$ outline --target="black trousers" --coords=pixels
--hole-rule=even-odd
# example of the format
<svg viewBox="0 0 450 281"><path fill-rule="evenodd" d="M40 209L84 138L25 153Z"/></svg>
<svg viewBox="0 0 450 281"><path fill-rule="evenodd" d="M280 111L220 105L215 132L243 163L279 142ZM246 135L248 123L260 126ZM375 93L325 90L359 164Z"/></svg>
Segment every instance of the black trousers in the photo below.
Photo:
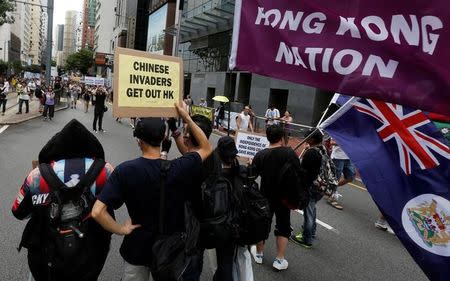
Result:
<svg viewBox="0 0 450 281"><path fill-rule="evenodd" d="M95 108L94 113L93 130L97 130L97 119L98 121L98 129L101 130L102 130L102 123L104 112L103 108L101 109L99 109Z"/></svg>
<svg viewBox="0 0 450 281"><path fill-rule="evenodd" d="M47 113L49 117L49 118L53 118L54 116L54 105L45 105L44 108L43 116L46 117L47 117Z"/></svg>
<svg viewBox="0 0 450 281"><path fill-rule="evenodd" d="M0 99L0 107L2 107L3 105L2 111L4 114L6 107L7 99Z"/></svg>
<svg viewBox="0 0 450 281"><path fill-rule="evenodd" d="M27 100L19 99L19 113L22 113L22 109L23 103L25 103L26 111L27 114L29 111L29 100Z"/></svg>
<svg viewBox="0 0 450 281"><path fill-rule="evenodd" d="M220 248L216 248L217 265L217 269L214 275L213 280L214 281L233 281L232 271L233 267L233 263L236 249L236 245L232 244L230 244L225 247Z"/></svg>

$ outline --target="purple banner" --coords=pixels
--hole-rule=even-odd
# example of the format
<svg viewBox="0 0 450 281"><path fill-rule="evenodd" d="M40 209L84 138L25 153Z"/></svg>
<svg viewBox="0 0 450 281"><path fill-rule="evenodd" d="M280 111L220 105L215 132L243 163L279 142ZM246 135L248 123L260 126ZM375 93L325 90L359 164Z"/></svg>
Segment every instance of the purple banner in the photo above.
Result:
<svg viewBox="0 0 450 281"><path fill-rule="evenodd" d="M232 53L230 60L231 68L255 73L341 93L368 98L373 98L450 116L450 11L447 0L422 1L392 0L369 1L351 0L304 0L300 1L286 0L236 0L236 7Z"/></svg>

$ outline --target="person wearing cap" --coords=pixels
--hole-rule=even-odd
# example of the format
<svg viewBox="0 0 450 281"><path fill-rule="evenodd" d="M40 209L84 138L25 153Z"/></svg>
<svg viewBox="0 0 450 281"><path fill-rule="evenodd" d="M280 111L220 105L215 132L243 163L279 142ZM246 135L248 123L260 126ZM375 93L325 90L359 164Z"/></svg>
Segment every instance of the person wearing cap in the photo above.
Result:
<svg viewBox="0 0 450 281"><path fill-rule="evenodd" d="M125 261L123 281L132 280L149 280L150 275L149 262L155 235L158 230L161 170L161 144L165 136L166 126L164 121L159 118L144 118L137 123L133 134L142 153L141 157L122 163L115 169L95 204L92 211L92 216L105 229L113 233L125 236L119 252ZM186 110L176 105L177 112L187 125L193 137L198 143L198 148L194 151L187 153L181 157L171 161L170 168L165 182L166 198L171 204L171 212L166 214L166 230L168 234L184 230L184 204L193 187L193 181L198 177L201 170L202 161L211 154L212 148L206 136L190 117ZM124 204L126 205L130 218L121 224L115 221L107 212L108 206L117 209Z"/></svg>

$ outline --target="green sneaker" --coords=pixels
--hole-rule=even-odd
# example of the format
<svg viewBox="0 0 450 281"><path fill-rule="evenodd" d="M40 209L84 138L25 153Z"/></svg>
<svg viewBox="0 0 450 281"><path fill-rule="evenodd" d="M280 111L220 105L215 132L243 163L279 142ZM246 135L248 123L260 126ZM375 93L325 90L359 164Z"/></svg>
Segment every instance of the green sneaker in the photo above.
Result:
<svg viewBox="0 0 450 281"><path fill-rule="evenodd" d="M297 244L305 248L310 249L312 246L312 244L309 244L305 242L302 234L301 233L296 235L295 234L291 235L290 240L296 244Z"/></svg>

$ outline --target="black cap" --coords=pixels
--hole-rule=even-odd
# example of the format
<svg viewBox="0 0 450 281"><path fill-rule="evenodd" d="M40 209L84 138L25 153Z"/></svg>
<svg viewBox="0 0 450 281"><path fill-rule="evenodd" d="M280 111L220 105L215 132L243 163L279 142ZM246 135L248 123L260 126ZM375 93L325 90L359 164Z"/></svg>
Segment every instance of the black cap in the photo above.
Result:
<svg viewBox="0 0 450 281"><path fill-rule="evenodd" d="M217 151L222 161L228 163L232 162L237 155L238 152L234 139L228 136L225 136L220 138L217 144Z"/></svg>
<svg viewBox="0 0 450 281"><path fill-rule="evenodd" d="M164 121L160 118L143 118L137 123L134 131L133 136L138 138L152 146L159 146L165 136L166 129L166 125Z"/></svg>

